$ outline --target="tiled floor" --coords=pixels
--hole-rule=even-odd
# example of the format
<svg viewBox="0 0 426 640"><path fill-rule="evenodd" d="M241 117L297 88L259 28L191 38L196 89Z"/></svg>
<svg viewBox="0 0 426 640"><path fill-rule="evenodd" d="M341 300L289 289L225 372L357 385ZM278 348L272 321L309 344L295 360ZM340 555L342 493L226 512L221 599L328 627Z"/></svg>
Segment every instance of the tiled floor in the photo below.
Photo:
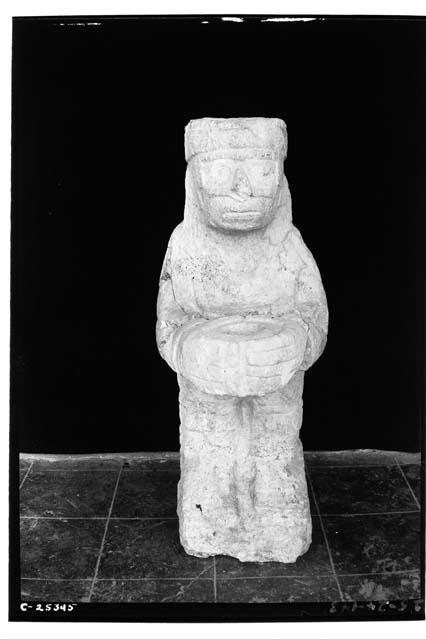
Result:
<svg viewBox="0 0 426 640"><path fill-rule="evenodd" d="M53 460L35 456L20 456L22 598L26 600L76 602L314 602L415 599L420 597L420 551L421 543L420 490L421 465L418 456L412 454L359 451L344 453L306 453L306 460L313 520L313 540L309 551L294 564L268 563L242 563L230 557L200 559L187 555L180 546L176 513L176 488L179 476L179 461L174 455L114 457L57 457Z"/></svg>

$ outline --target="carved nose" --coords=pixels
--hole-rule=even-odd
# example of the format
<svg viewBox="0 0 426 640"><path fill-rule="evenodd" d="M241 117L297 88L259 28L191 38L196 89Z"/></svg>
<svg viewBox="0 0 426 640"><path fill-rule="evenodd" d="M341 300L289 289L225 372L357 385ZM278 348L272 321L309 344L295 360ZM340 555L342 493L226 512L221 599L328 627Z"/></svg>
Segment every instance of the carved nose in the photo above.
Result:
<svg viewBox="0 0 426 640"><path fill-rule="evenodd" d="M238 168L235 173L232 188L233 191L240 195L251 196L252 192L251 186L248 178L244 171Z"/></svg>

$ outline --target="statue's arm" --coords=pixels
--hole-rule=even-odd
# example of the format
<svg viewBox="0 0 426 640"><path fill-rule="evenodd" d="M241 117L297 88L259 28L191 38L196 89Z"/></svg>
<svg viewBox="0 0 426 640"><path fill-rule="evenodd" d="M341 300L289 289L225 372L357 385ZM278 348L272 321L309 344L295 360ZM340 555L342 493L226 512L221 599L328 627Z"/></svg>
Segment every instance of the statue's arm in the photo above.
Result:
<svg viewBox="0 0 426 640"><path fill-rule="evenodd" d="M160 354L163 358L175 372L177 371L180 351L186 335L195 325L200 323L200 319L194 316L186 314L176 301L173 290L171 267L170 263L171 243L169 244L163 264L160 278L159 291L157 302L157 315L156 334L157 344Z"/></svg>
<svg viewBox="0 0 426 640"><path fill-rule="evenodd" d="M328 326L328 311L326 297L318 270L314 271L309 266L305 266L300 272L297 285L297 309L307 328L307 344L301 369L306 370L318 359L324 350L327 338Z"/></svg>
<svg viewBox="0 0 426 640"><path fill-rule="evenodd" d="M295 246L301 262L301 266L298 273L296 283L295 310L303 322L307 331L307 343L301 369L306 370L320 357L325 347L328 330L328 312L327 301L319 270L312 255L304 243L298 231L294 238Z"/></svg>

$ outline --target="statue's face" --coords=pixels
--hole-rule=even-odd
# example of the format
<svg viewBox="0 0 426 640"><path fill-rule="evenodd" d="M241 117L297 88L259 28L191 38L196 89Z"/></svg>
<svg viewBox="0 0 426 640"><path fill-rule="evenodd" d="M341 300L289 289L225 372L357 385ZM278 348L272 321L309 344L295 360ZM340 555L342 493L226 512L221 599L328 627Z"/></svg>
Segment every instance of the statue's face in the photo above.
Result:
<svg viewBox="0 0 426 640"><path fill-rule="evenodd" d="M282 182L283 172L283 160L273 151L253 149L232 149L199 154L192 159L189 166L194 171L201 206L209 225L226 231L249 231L266 227L271 221L276 211L279 187Z"/></svg>

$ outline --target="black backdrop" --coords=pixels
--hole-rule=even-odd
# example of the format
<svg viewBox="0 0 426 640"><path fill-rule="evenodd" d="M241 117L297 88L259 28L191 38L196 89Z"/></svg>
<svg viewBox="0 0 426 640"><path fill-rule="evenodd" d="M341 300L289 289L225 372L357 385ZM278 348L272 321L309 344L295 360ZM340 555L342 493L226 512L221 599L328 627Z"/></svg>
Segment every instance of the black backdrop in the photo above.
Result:
<svg viewBox="0 0 426 640"><path fill-rule="evenodd" d="M371 448L417 450L420 446L423 411L423 221L425 209L425 21L410 19L326 19L308 22L270 23L247 17L243 23L222 22L219 18L97 18L15 19L13 53L12 319L12 439L22 452L84 452L175 450L179 449L177 379L158 354L155 342L155 308L159 275L168 237L183 215L185 165L182 131L190 119L206 116L273 116L285 119L290 134L286 171L293 197L293 218L320 268L330 307L329 343L323 355L305 377L303 442L306 449Z"/></svg>

